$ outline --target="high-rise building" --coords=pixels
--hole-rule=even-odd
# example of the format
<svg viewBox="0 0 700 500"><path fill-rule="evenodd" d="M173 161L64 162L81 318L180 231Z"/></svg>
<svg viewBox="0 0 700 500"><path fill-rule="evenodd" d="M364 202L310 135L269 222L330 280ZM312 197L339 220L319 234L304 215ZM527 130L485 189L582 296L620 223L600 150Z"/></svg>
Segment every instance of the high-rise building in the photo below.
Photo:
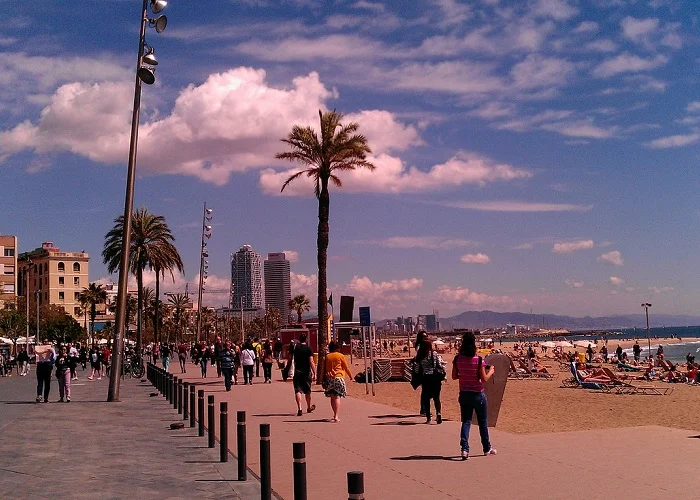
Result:
<svg viewBox="0 0 700 500"><path fill-rule="evenodd" d="M286 258L285 253L269 253L267 258L264 262L265 303L267 308L274 307L279 311L282 319L281 324L284 325L288 324L289 318L289 303L291 299L290 270L290 263Z"/></svg>
<svg viewBox="0 0 700 500"><path fill-rule="evenodd" d="M82 313L79 297L81 291L89 285L89 255L85 252L63 252L51 242L44 242L40 248L20 254L18 258L19 274L18 288L21 295L27 296L27 291L31 297L38 291L39 305L47 303L60 306L78 321L82 320ZM27 278L29 285L27 290Z"/></svg>
<svg viewBox="0 0 700 500"><path fill-rule="evenodd" d="M0 309L16 304L17 292L17 240L16 236L0 235Z"/></svg>
<svg viewBox="0 0 700 500"><path fill-rule="evenodd" d="M265 309L263 287L262 264L261 255L253 251L251 245L243 245L238 252L231 255L231 268L232 300L231 307L235 309Z"/></svg>

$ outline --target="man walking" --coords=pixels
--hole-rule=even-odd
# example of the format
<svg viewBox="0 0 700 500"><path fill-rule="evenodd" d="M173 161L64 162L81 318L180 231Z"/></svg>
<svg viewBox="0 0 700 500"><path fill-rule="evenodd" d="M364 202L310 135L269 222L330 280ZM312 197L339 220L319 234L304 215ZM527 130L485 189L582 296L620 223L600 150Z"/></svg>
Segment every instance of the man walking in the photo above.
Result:
<svg viewBox="0 0 700 500"><path fill-rule="evenodd" d="M20 376L25 376L28 374L28 370L29 356L25 348L23 347L18 355L17 360L17 367Z"/></svg>
<svg viewBox="0 0 700 500"><path fill-rule="evenodd" d="M293 379L293 384L297 406L297 416L303 416L302 405L302 397L305 396L307 407L307 413L313 412L315 408L311 401L311 381L315 379L315 374L316 370L313 358L313 352L307 344L307 333L302 333L299 339L299 343L290 354L287 363L289 366L293 359L295 367Z"/></svg>
<svg viewBox="0 0 700 500"><path fill-rule="evenodd" d="M639 341L636 341L633 347L633 351L634 359L637 363L638 362L640 361L641 353L641 348L638 342Z"/></svg>
<svg viewBox="0 0 700 500"><path fill-rule="evenodd" d="M54 349L49 343L48 339L44 339L44 345L36 347L37 361L36 369L37 373L37 391L36 402L42 402L42 391L43 393L43 402L48 404L48 400L50 391L50 384L53 368L56 358L56 353Z"/></svg>
<svg viewBox="0 0 700 500"><path fill-rule="evenodd" d="M219 360L217 364L223 374L226 391L231 391L231 386L234 368L235 355L231 348L231 344L228 340L221 350ZM206 358L201 362L206 364Z"/></svg>
<svg viewBox="0 0 700 500"><path fill-rule="evenodd" d="M255 352L255 376L259 378L260 360L260 355L262 350L262 346L260 342L258 337L255 337L253 342L252 347Z"/></svg>
<svg viewBox="0 0 700 500"><path fill-rule="evenodd" d="M217 368L217 376L220 377L222 376L222 371L221 367L220 358L221 352L224 346L222 342L220 337L217 337L214 346L214 350L212 362L213 364L215 361Z"/></svg>
<svg viewBox="0 0 700 500"><path fill-rule="evenodd" d="M77 348L71 343L69 343L68 358L69 365L70 375L71 380L78 380L76 370L78 362L79 353Z"/></svg>

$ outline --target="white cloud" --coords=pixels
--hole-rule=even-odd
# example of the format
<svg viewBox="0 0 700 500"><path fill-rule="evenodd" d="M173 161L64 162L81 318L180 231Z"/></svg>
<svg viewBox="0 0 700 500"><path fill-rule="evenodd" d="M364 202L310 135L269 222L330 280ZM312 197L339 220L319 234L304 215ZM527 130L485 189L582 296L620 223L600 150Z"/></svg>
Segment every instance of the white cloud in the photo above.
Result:
<svg viewBox="0 0 700 500"><path fill-rule="evenodd" d="M532 243L522 243L511 248L514 250L530 250L534 248L534 244Z"/></svg>
<svg viewBox="0 0 700 500"><path fill-rule="evenodd" d="M499 118L512 115L514 112L514 105L506 104L499 102L490 102L482 105L470 114L486 119L490 119Z"/></svg>
<svg viewBox="0 0 700 500"><path fill-rule="evenodd" d="M573 33L594 33L598 31L599 27L598 23L590 21L584 21L580 23L574 28Z"/></svg>
<svg viewBox="0 0 700 500"><path fill-rule="evenodd" d="M564 21L574 16L578 13L578 9L569 4L566 0L537 0L532 7L532 14L541 17L550 17L555 20L560 21Z"/></svg>
<svg viewBox="0 0 700 500"><path fill-rule="evenodd" d="M558 87L564 85L574 73L574 65L565 59L546 57L534 54L529 54L525 59L514 66L511 71L515 87L522 89L530 89L544 87Z"/></svg>
<svg viewBox="0 0 700 500"><path fill-rule="evenodd" d="M659 19L655 18L641 19L637 19L627 15L620 23L622 28L624 37L636 43L641 43L645 44L649 42L649 37L658 31L659 27Z"/></svg>
<svg viewBox="0 0 700 500"><path fill-rule="evenodd" d="M625 52L603 62L594 68L593 75L599 78L606 78L625 73L636 73L654 69L667 63L668 59L666 56L660 55L647 59Z"/></svg>
<svg viewBox="0 0 700 500"><path fill-rule="evenodd" d="M585 282L568 279L563 282L567 285L572 288L578 289L583 287Z"/></svg>
<svg viewBox="0 0 700 500"><path fill-rule="evenodd" d="M621 278L613 276L609 277L609 283L614 286L618 287L622 286L625 282L625 280Z"/></svg>
<svg viewBox="0 0 700 500"><path fill-rule="evenodd" d="M506 296L488 295L490 294L476 292L464 287L460 287L440 286L436 292L437 299L441 302L452 306L469 305L474 307L483 308L491 307L495 308L512 307L516 302L513 298Z"/></svg>
<svg viewBox="0 0 700 500"><path fill-rule="evenodd" d="M320 37L299 37L295 36L280 40L271 41L258 39L240 43L235 47L238 52L266 61L317 61L321 59L342 60L354 59L361 60L395 57L403 57L400 53L395 52L390 48L379 42L355 35L334 34Z"/></svg>
<svg viewBox="0 0 700 500"><path fill-rule="evenodd" d="M290 272L290 287L292 296L303 294L312 300L312 309L316 301L314 299L317 295L317 276L314 274L310 275L306 275L293 272Z"/></svg>
<svg viewBox="0 0 700 500"><path fill-rule="evenodd" d="M649 291L655 294L659 294L666 293L670 292L674 290L674 287L669 286L665 286L661 287L651 286L653 287L649 287Z"/></svg>
<svg viewBox="0 0 700 500"><path fill-rule="evenodd" d="M690 113L700 112L700 101L693 101L688 104L686 110Z"/></svg>
<svg viewBox="0 0 700 500"><path fill-rule="evenodd" d="M624 260L622 257L621 252L617 251L613 251L602 254L598 257L597 261L617 266L621 266L624 264Z"/></svg>
<svg viewBox="0 0 700 500"><path fill-rule="evenodd" d="M462 3L456 0L433 0L441 10L444 16L441 24L444 26L450 26L463 24L466 21L471 17L471 10L468 4Z"/></svg>
<svg viewBox="0 0 700 500"><path fill-rule="evenodd" d="M420 236L406 237L396 236L379 240L363 241L357 242L363 244L370 244L390 248L410 249L414 248L429 249L449 249L469 247L476 245L476 242L459 238L455 238L432 236Z"/></svg>
<svg viewBox="0 0 700 500"><path fill-rule="evenodd" d="M655 139L645 144L652 149L664 149L684 146L696 143L700 140L700 133L691 133L693 134L680 135L676 135Z"/></svg>
<svg viewBox="0 0 700 500"><path fill-rule="evenodd" d="M465 254L460 257L460 262L468 264L488 264L491 260L487 254L481 253L475 254Z"/></svg>
<svg viewBox="0 0 700 500"><path fill-rule="evenodd" d="M406 167L399 158L384 154L369 158L377 167L374 173L365 169L345 172L341 175L344 192L370 192L393 193L428 192L458 187L469 184L484 185L489 182L514 180L531 178L532 173L526 170L513 167L507 164L500 164L486 157L470 152L461 152L443 164L434 165L427 172L414 167ZM262 171L260 178L260 184L263 191L269 194L280 194L280 189L284 181L291 175L299 170L299 167L280 172L270 169ZM306 178L302 178L285 189L284 195L308 196L313 194L312 181Z"/></svg>
<svg viewBox="0 0 700 500"><path fill-rule="evenodd" d="M590 249L594 247L595 245L593 240L577 240L579 241L567 242L558 242L553 245L552 252L560 254L571 253L578 250Z"/></svg>
<svg viewBox="0 0 700 500"><path fill-rule="evenodd" d="M604 53L613 52L617 50L617 45L612 41L608 39L598 39L590 42L585 45L585 48L590 51Z"/></svg>
<svg viewBox="0 0 700 500"><path fill-rule="evenodd" d="M285 254L286 261L287 259L290 263L294 263L298 262L299 258L299 254L297 251L293 250L284 250L281 252Z"/></svg>
<svg viewBox="0 0 700 500"><path fill-rule="evenodd" d="M485 211L504 212L564 212L568 211L583 212L588 211L593 207L589 205L560 204L550 203L510 201L485 201L481 202L447 202L439 203L440 205L457 208Z"/></svg>

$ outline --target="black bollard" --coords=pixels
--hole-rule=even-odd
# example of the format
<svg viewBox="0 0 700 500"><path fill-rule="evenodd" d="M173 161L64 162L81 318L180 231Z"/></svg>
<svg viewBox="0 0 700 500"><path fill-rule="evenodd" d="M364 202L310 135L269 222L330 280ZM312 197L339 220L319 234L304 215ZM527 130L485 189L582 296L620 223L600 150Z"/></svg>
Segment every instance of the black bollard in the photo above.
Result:
<svg viewBox="0 0 700 500"><path fill-rule="evenodd" d="M215 448L215 413L214 415L215 408L214 395L208 395L208 448Z"/></svg>
<svg viewBox="0 0 700 500"><path fill-rule="evenodd" d="M190 424L190 428L193 428L195 425L195 384L189 386L189 400L190 412L189 416Z"/></svg>
<svg viewBox="0 0 700 500"><path fill-rule="evenodd" d="M182 379L178 379L177 398L177 406L178 414L182 414L183 412L183 383Z"/></svg>
<svg viewBox="0 0 700 500"><path fill-rule="evenodd" d="M203 438L204 435L204 413L205 409L204 396L204 390L198 390L198 416L197 414L198 422L198 435Z"/></svg>
<svg viewBox="0 0 700 500"><path fill-rule="evenodd" d="M183 420L188 420L189 416L189 382L183 382L183 399L182 403L183 411Z"/></svg>
<svg viewBox="0 0 700 500"><path fill-rule="evenodd" d="M178 383L179 381L177 376L173 376L173 391L171 403L173 404L173 408L177 410L178 404Z"/></svg>
<svg viewBox="0 0 700 500"><path fill-rule="evenodd" d="M237 436L238 468L238 481L247 481L247 464L246 433L246 415L245 411L237 411Z"/></svg>
<svg viewBox="0 0 700 500"><path fill-rule="evenodd" d="M227 402L220 402L220 462L228 462L228 417Z"/></svg>
<svg viewBox="0 0 700 500"><path fill-rule="evenodd" d="M294 500L307 500L306 462L305 455L305 442L295 442L293 445L293 467L294 489Z"/></svg>
<svg viewBox="0 0 700 500"><path fill-rule="evenodd" d="M270 438L270 424L260 424L260 469L261 491L261 500L271 500L271 494L272 490L271 485L271 469Z"/></svg>
<svg viewBox="0 0 700 500"><path fill-rule="evenodd" d="M363 472L357 471L347 472L348 494L348 500L365 500L364 489L364 477Z"/></svg>
<svg viewBox="0 0 700 500"><path fill-rule="evenodd" d="M172 403L173 397L173 383L174 379L172 374L168 374L168 382L167 399L168 403Z"/></svg>

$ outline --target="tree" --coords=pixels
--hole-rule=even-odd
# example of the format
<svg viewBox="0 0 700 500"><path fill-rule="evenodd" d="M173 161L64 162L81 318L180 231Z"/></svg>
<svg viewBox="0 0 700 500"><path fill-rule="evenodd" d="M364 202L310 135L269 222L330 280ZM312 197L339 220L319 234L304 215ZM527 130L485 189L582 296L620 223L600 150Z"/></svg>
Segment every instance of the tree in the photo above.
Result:
<svg viewBox="0 0 700 500"><path fill-rule="evenodd" d="M318 201L317 259L318 267L318 306L319 328L319 359L317 380L321 380L320 372L323 365L328 336L328 326L326 320L328 316L327 293L327 252L329 241L329 213L330 205L328 184L330 180L336 187L342 187L342 182L336 173L344 171L353 171L359 168L374 170L375 166L365 158L372 152L365 137L357 132L360 126L356 123L341 124L343 115L334 111L323 112L319 110L321 138L311 127L294 126L290 134L281 141L289 145L289 150L275 155L279 159L283 159L302 164L306 167L289 177L282 186L281 192L292 182L304 175L314 181L314 191Z"/></svg>
<svg viewBox="0 0 700 500"><path fill-rule="evenodd" d="M180 339L184 338L184 332L182 328L182 321L186 311L190 306L191 302L187 294L181 294L173 294L168 297L168 301L170 305L174 310L174 320Z"/></svg>
<svg viewBox="0 0 700 500"><path fill-rule="evenodd" d="M79 295L79 301L83 309L89 313L90 321L90 343L94 344L95 321L97 313L96 306L107 301L107 293L103 285L94 282L82 290Z"/></svg>
<svg viewBox="0 0 700 500"><path fill-rule="evenodd" d="M11 309L4 309L0 310L0 335L4 336L12 340L16 346L17 339L25 330L27 322L25 314L17 309L9 308Z"/></svg>
<svg viewBox="0 0 700 500"><path fill-rule="evenodd" d="M60 306L52 304L48 304L40 307L40 325L41 337L56 342L73 342L79 340L83 334L83 330L79 323Z"/></svg>
<svg viewBox="0 0 700 500"><path fill-rule="evenodd" d="M144 208L138 208L132 216L131 235L129 254L129 271L137 277L137 352L141 352L143 337L144 292L143 279L143 274L146 267L154 268L155 265L161 265L158 271L167 269L163 263L163 254L173 252L165 249L173 246L174 238L166 222L164 217L150 213ZM102 256L109 272L114 273L119 269L122 244L122 234L124 223L124 216L119 216L114 221L114 226L106 235Z"/></svg>
<svg viewBox="0 0 700 500"><path fill-rule="evenodd" d="M163 318L160 312L161 308L160 295L160 284L161 274L164 280L166 272L169 272L172 281L174 282L174 270L177 269L180 273L184 273L184 265L178 251L173 244L174 238L169 232L163 244L156 247L149 258L149 266L155 273L156 280L155 287L155 302L153 323L154 333L154 339L157 343L159 339L159 318Z"/></svg>
<svg viewBox="0 0 700 500"><path fill-rule="evenodd" d="M296 312L298 319L298 323L302 324L302 316L304 312L308 312L310 309L310 299L301 293L300 295L297 295L290 300L289 305L290 309Z"/></svg>

